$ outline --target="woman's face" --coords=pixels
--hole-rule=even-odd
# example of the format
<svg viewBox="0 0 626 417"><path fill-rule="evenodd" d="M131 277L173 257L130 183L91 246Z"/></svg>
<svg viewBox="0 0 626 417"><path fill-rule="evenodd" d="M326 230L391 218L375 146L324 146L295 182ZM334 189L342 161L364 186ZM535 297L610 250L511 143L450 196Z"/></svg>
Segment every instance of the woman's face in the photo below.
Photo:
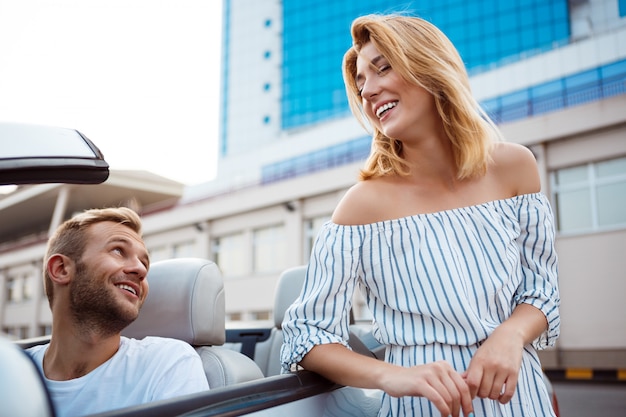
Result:
<svg viewBox="0 0 626 417"><path fill-rule="evenodd" d="M370 42L362 47L356 61L356 74L355 79L357 88L360 92L364 112L371 124L389 138L404 141L409 140L414 135L422 135L439 120L433 96L422 87L405 81L390 65L386 58L382 56L375 46Z"/></svg>

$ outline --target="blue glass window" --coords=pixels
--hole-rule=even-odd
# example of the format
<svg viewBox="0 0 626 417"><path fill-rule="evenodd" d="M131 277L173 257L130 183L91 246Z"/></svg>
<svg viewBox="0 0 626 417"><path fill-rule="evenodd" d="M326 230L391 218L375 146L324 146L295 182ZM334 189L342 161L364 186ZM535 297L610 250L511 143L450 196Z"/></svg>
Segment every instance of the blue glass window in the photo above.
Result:
<svg viewBox="0 0 626 417"><path fill-rule="evenodd" d="M564 108L620 94L626 94L626 60L621 60L607 65L548 82L499 97L484 100L481 104L485 110L496 123L510 121L558 110Z"/></svg>
<svg viewBox="0 0 626 417"><path fill-rule="evenodd" d="M329 3L289 1L283 2L283 32L282 129L289 129L326 120L335 117L342 117L349 113L341 72L342 57L351 44L349 29L353 19L364 14L397 12L419 16L432 22L444 32L456 46L471 75L568 42L569 38L568 0L486 0L462 1L456 0L418 1L396 0L362 0L358 2L341 0Z"/></svg>

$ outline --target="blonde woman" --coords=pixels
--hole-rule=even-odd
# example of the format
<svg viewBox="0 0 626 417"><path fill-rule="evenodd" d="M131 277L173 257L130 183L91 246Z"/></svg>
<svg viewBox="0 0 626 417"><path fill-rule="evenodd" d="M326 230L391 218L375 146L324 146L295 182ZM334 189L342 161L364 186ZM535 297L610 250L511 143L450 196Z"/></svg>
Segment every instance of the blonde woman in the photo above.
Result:
<svg viewBox="0 0 626 417"><path fill-rule="evenodd" d="M298 365L344 385L383 390L380 415L407 416L554 416L535 349L553 345L559 333L559 299L552 213L546 197L541 193L537 164L531 152L523 146L501 141L499 132L471 95L467 72L457 51L441 31L423 19L397 15L372 15L356 19L352 26L353 45L344 56L343 73L350 104L355 116L373 131L372 150L359 179L338 204L331 221L324 225L313 248L303 292L287 312L283 326L285 341L282 351L283 368L291 371ZM352 352L348 347L349 317L353 293L360 286L373 316L373 335L386 346L385 362Z"/></svg>

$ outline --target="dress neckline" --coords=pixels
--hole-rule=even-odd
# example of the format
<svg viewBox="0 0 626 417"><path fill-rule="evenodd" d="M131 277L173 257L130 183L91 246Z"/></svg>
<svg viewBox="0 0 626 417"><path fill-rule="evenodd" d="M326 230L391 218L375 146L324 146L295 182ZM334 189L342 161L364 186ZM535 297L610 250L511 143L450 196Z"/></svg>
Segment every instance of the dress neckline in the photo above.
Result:
<svg viewBox="0 0 626 417"><path fill-rule="evenodd" d="M546 198L544 194L541 191L533 193L522 194L502 199L491 200L473 205L465 206L426 213L419 213L391 219L382 220L370 223L347 225L334 223L331 219L326 223L330 225L339 228L361 227L368 226L377 226L393 224L399 222L410 219L433 217L444 214L466 212L488 207L492 207L497 204L505 204L509 203L516 204L518 200L526 200Z"/></svg>

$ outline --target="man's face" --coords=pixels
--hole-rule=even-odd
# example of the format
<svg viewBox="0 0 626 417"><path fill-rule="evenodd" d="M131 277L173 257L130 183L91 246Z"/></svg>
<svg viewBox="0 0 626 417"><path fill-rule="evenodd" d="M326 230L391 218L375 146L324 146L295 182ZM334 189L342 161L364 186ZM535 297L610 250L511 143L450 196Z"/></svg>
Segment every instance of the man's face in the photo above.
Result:
<svg viewBox="0 0 626 417"><path fill-rule="evenodd" d="M88 227L87 234L87 243L81 260L76 263L76 273L70 284L70 308L76 323L83 323L92 331L98 331L104 334L114 334L119 332L135 320L148 294L148 284L146 277L149 266L149 257L141 237L130 228L114 222L99 222Z"/></svg>

